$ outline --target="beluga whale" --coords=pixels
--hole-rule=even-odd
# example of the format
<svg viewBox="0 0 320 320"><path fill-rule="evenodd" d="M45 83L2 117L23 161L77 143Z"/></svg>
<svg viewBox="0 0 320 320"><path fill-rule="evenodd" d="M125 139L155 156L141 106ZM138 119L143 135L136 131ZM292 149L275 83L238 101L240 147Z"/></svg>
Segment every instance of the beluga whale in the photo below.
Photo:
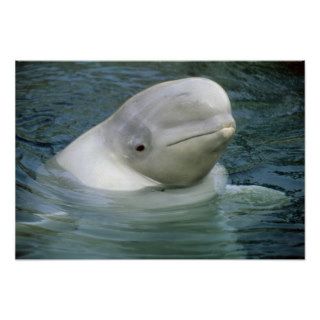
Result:
<svg viewBox="0 0 320 320"><path fill-rule="evenodd" d="M142 91L129 99L112 115L104 121L84 133L56 155L54 159L60 167L67 171L82 184L92 188L116 191L127 191L138 190L150 187L179 188L192 188L205 182L219 166L217 162L233 136L236 128L236 124L232 114L230 101L226 92L220 85L210 79L194 77L164 82L157 84Z"/></svg>

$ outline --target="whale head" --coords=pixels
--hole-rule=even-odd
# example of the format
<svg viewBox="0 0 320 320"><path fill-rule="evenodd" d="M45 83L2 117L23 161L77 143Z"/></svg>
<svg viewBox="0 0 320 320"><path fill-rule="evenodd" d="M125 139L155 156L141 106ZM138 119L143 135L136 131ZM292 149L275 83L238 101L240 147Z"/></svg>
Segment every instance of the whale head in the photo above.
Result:
<svg viewBox="0 0 320 320"><path fill-rule="evenodd" d="M102 124L110 149L123 163L144 176L163 184L173 186L188 186L196 183L207 175L214 166L234 134L236 128L235 121L232 115L230 102L226 93L220 85L208 79L202 78L187 78L179 80L164 82L142 91L128 100L119 108L117 112Z"/></svg>

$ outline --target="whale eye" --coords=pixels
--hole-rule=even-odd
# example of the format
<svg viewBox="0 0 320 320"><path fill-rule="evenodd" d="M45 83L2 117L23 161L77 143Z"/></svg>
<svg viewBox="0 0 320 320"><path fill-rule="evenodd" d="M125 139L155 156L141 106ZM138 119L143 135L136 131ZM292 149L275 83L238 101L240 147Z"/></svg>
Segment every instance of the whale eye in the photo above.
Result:
<svg viewBox="0 0 320 320"><path fill-rule="evenodd" d="M135 149L136 149L136 151L142 152L145 148L146 147L142 144L138 144L140 145L137 145Z"/></svg>

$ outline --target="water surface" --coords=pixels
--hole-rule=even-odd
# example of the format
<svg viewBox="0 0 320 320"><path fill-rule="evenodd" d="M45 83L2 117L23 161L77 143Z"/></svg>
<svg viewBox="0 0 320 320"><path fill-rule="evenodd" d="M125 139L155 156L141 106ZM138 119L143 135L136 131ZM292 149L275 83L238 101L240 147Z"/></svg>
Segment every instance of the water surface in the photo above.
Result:
<svg viewBox="0 0 320 320"><path fill-rule="evenodd" d="M199 62L149 63L63 62L18 62L16 69L16 258L239 258L304 258L304 64L295 62ZM209 200L191 204L166 207L143 205L148 196L142 193L132 195L137 205L128 205L128 194L108 194L89 188L65 184L62 179L52 177L43 168L44 163L78 136L110 115L128 98L145 88L157 83L192 76L203 76L216 81L224 87L230 98L237 125L236 135L220 161L229 171L227 192ZM249 186L261 186L269 188L270 192L255 189ZM239 192L238 185L248 186ZM274 190L284 193L285 197L280 196Z"/></svg>

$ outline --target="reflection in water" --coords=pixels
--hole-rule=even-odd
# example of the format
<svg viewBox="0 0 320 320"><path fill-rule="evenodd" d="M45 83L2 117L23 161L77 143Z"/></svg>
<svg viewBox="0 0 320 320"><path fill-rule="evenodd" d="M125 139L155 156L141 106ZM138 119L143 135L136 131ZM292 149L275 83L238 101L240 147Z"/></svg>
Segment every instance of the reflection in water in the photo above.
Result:
<svg viewBox="0 0 320 320"><path fill-rule="evenodd" d="M272 63L206 63L22 63L17 65L17 146L16 150L17 208L17 258L23 258L304 258L304 102L303 75L300 64ZM109 193L92 189L73 183L62 172L47 171L43 164L76 137L111 114L129 97L146 87L161 81L182 78L188 76L205 76L219 82L227 91L233 106L234 115L237 122L237 134L221 161L231 174L225 192L194 201L196 194L170 190L148 190L132 193Z"/></svg>

